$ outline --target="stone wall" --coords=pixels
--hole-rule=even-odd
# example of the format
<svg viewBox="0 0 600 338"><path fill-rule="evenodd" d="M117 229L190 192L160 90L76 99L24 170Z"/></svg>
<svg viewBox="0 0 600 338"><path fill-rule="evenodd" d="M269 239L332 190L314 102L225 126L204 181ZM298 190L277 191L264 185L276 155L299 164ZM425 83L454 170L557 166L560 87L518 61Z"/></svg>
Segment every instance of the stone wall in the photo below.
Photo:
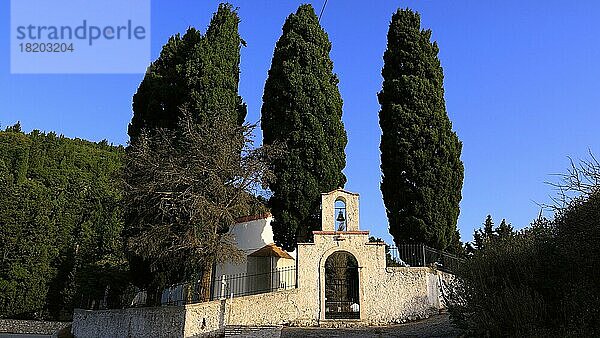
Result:
<svg viewBox="0 0 600 338"><path fill-rule="evenodd" d="M438 312L444 306L440 291L440 283L453 284L453 278L426 267L386 267L385 243L369 243L369 231L359 231L359 195L337 189L322 195L322 231L314 231L314 243L299 243L297 249L297 269L298 287L294 289L176 307L167 307L93 311L75 310L73 322L73 333L77 337L190 337L213 336L223 334L225 326L265 326L282 325L305 326L319 325L326 326L357 326L395 323L427 317ZM325 319L325 264L329 256L340 250L353 255L358 264L358 302L360 309L359 319L332 320ZM346 203L347 231L335 232L334 204L337 199L341 199Z"/></svg>
<svg viewBox="0 0 600 338"><path fill-rule="evenodd" d="M356 258L359 268L360 322L364 325L384 324L428 317L430 314L438 313L440 308L437 273L429 268L404 267L386 268L385 243L368 243L368 232L350 232L333 235L325 231L315 231L314 236L314 243L298 244L299 270L299 286L306 297L314 301L313 305L317 310L316 321L325 323L325 261L333 252L342 251L348 252Z"/></svg>
<svg viewBox="0 0 600 338"><path fill-rule="evenodd" d="M76 310L73 323L73 333L78 337L190 337L213 336L224 332L224 328L229 325L248 326L277 325L309 326L313 325L332 326L354 326L396 323L427 317L438 312L443 305L440 301L440 281L447 279L441 273L426 267L386 267L385 245L381 243L369 243L367 231L332 232L328 231L315 231L313 243L302 243L298 245L298 288L294 289L176 307L168 307L94 311ZM339 250L354 255L358 263L360 319L338 321L325 319L325 263L328 257Z"/></svg>
<svg viewBox="0 0 600 338"><path fill-rule="evenodd" d="M364 316L369 325L396 323L425 318L433 314L438 314L440 304L438 299L437 278L433 271L429 268L415 268L397 267L393 268L386 268L384 273L364 287L368 296L368 312Z"/></svg>
<svg viewBox="0 0 600 338"><path fill-rule="evenodd" d="M226 300L216 300L218 301L213 301L189 305L185 305L185 318L184 333L183 337L204 337L217 336L224 331L223 330L226 323Z"/></svg>
<svg viewBox="0 0 600 338"><path fill-rule="evenodd" d="M197 337L216 336L222 333L226 325L258 326L263 325L322 326L339 326L339 322L324 319L324 309L318 296L321 292L318 281L322 277L313 273L313 283L303 277L300 287L295 289L200 303L178 307L169 307L90 311L84 310L76 310L74 315L73 330L75 337ZM361 273L361 319L357 321L347 321L341 325L350 326L377 325L401 322L427 317L432 314L437 313L440 305L437 284L438 278L435 272L428 268L385 268L371 271L363 266ZM359 263L371 258L362 254L359 259ZM378 246L371 246L371 251L383 250Z"/></svg>
<svg viewBox="0 0 600 338"><path fill-rule="evenodd" d="M72 322L60 322L46 321L26 320L0 319L0 333L25 334L51 335L64 328L69 326Z"/></svg>
<svg viewBox="0 0 600 338"><path fill-rule="evenodd" d="M169 306L164 306L160 307L120 309L116 310L87 310L75 309L73 318L72 331L75 337L97 338L112 337L116 338L125 337L182 337L184 333L184 328L186 316L185 307Z"/></svg>
<svg viewBox="0 0 600 338"><path fill-rule="evenodd" d="M222 331L225 326L255 326L288 325L303 326L318 325L317 315L311 300L304 296L300 289L287 290L234 298L225 300L194 304L185 306L186 312L185 337L199 337L203 335L209 336Z"/></svg>

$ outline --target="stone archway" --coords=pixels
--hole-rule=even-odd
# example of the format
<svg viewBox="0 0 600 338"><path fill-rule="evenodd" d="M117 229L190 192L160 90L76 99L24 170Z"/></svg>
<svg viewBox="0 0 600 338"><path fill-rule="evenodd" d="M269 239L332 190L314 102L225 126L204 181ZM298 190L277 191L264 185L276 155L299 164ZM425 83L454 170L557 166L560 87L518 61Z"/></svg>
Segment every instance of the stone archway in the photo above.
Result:
<svg viewBox="0 0 600 338"><path fill-rule="evenodd" d="M358 263L354 255L346 251L335 251L326 259L325 266L325 319L360 319L359 279L359 274Z"/></svg>

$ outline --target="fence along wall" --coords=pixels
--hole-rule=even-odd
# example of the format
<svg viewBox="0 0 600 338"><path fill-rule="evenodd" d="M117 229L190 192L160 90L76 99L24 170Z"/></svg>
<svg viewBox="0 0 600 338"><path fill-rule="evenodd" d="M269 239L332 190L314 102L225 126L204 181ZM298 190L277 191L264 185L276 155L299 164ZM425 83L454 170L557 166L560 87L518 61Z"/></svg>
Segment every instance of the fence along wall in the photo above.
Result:
<svg viewBox="0 0 600 338"><path fill-rule="evenodd" d="M291 289L296 287L296 269L294 265L289 267L277 268L267 272L254 274L242 273L231 275L222 275L216 278L207 285L203 285L201 281L177 284L163 290L161 297L161 305L183 305L202 302L230 297L236 297L277 291ZM131 293L126 301L122 302L124 307L134 302L128 300L135 298ZM147 303L141 301L137 304L144 305Z"/></svg>
<svg viewBox="0 0 600 338"><path fill-rule="evenodd" d="M300 287L295 289L231 298L182 306L166 306L150 308L134 308L115 310L75 310L73 322L73 334L77 337L191 337L216 336L223 332L225 325L288 325L297 326L338 325L334 322L320 319L320 307L307 289ZM376 297L373 301L362 302L361 321L345 322L351 325L372 325L394 323L423 318L437 313L441 305L439 301L438 273L428 268L393 267L384 269L377 277L364 281L363 288Z"/></svg>
<svg viewBox="0 0 600 338"><path fill-rule="evenodd" d="M232 296L226 299L210 301L176 307L170 306L151 308L94 311L76 310L73 325L73 331L76 337L196 337L220 334L226 325L278 325L285 324L302 326L311 325L362 325L385 324L421 318L437 313L443 305L440 301L440 272L427 267L414 267L433 263L450 268L452 257L425 247L409 248L404 252L386 251L385 242L369 242L369 232L358 230L358 195L339 189L322 195L322 231L313 231L314 243L299 243L297 249L297 278L293 289L285 290L290 284L285 274L255 276L255 282L244 279L239 283L241 292L236 292L232 282L228 290L218 289L219 281L208 287L188 287L186 299L190 299L188 291L198 292L198 300L208 300L211 296L202 296L204 290L216 290L215 294ZM333 264L327 265L328 257L352 257L352 277L359 289L352 288L352 298L327 302L327 296L333 295L331 280L351 280L347 278L331 278ZM345 227L336 228L335 203L339 200L344 202L345 212L339 221L347 223ZM326 312L353 316L338 320L327 319ZM335 303L352 303L349 311L336 309ZM249 295L244 294L259 292L264 289L271 292ZM412 265L397 267L388 266L388 260L395 265ZM342 266L335 264L335 272Z"/></svg>
<svg viewBox="0 0 600 338"><path fill-rule="evenodd" d="M425 267L434 265L439 270L451 273L457 270L459 266L464 260L459 257L440 250L435 249L422 244L403 244L396 247L390 247L386 246L386 262L388 266Z"/></svg>
<svg viewBox="0 0 600 338"><path fill-rule="evenodd" d="M151 308L140 308L92 311L88 310L76 310L74 315L73 332L76 337L191 337L215 336L223 332L225 325L290 325L294 326L339 325L339 322L324 319L324 313L319 297L320 292L318 267L320 259L316 253L318 244L306 244L315 255L310 255L305 251L304 269L300 269L298 288L273 292L230 298L182 306L166 306ZM339 245L348 250L353 246L367 249L359 257L370 259L384 259L369 263L359 260L359 265L363 264L360 278L361 298L360 320L344 323L351 325L373 325L400 322L422 318L438 313L441 306L439 288L440 272L424 267L386 267L384 246L377 245L365 245L358 235L347 238ZM325 251L336 251L336 248L330 248ZM319 245L330 245L325 242Z"/></svg>

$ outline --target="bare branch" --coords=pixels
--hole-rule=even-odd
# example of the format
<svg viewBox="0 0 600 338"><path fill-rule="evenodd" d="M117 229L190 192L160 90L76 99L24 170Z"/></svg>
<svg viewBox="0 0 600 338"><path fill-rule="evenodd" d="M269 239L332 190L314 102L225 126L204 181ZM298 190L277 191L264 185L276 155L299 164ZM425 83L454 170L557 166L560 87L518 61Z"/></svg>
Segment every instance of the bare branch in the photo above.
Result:
<svg viewBox="0 0 600 338"><path fill-rule="evenodd" d="M585 199L598 190L600 186L600 164L590 149L588 151L589 155L589 159L582 159L576 162L569 156L570 167L565 173L552 175L559 179L555 182L544 182L552 187L555 192L555 196L550 196L552 204L540 204L545 208L556 211L563 209L575 201L581 199Z"/></svg>

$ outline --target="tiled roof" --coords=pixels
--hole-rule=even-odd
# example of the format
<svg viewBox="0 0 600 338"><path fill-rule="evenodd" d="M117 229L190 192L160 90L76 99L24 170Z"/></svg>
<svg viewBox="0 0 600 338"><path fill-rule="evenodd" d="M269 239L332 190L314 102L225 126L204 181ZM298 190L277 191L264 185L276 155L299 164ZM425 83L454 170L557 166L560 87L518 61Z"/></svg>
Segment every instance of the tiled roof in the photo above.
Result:
<svg viewBox="0 0 600 338"><path fill-rule="evenodd" d="M248 222L261 219L265 219L271 216L271 214L269 213L265 213L263 214L246 216L238 218L235 220L235 224L245 223Z"/></svg>
<svg viewBox="0 0 600 338"><path fill-rule="evenodd" d="M275 244L271 243L252 253L247 256L252 257L276 257L283 258L292 259L294 258L287 253L287 252L275 245Z"/></svg>

